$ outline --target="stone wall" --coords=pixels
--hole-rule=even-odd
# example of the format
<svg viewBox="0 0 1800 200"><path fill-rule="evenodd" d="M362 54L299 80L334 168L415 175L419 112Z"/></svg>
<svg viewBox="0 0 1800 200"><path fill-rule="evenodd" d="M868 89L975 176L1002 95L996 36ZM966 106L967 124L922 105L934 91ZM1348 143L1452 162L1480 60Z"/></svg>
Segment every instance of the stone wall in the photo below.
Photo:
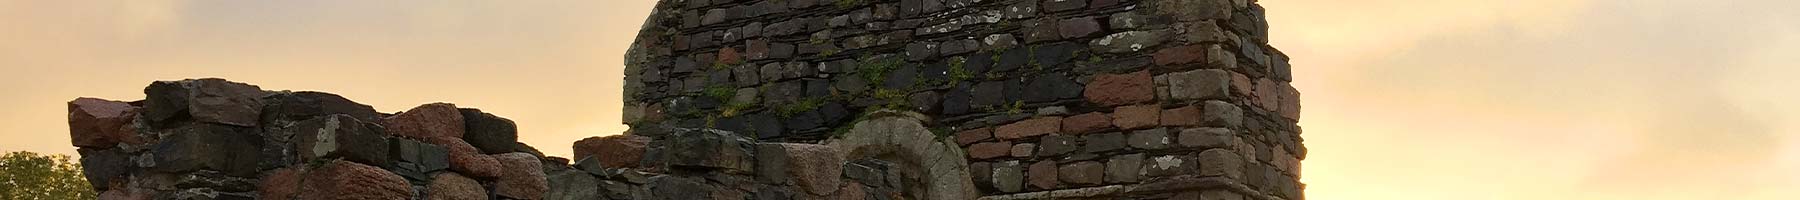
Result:
<svg viewBox="0 0 1800 200"><path fill-rule="evenodd" d="M1250 0L667 0L659 2L627 56L624 122L632 127L627 134L589 138L573 142L574 159L547 156L518 141L514 122L480 110L444 103L425 104L400 113L383 113L340 96L318 92L266 91L254 85L211 79L156 82L145 88L146 100L128 102L83 98L69 102L69 126L90 182L108 199L990 199L1175 199L1304 200L1298 171L1305 154L1297 125L1299 106L1286 57L1268 45L1262 8Z"/></svg>
<svg viewBox="0 0 1800 200"><path fill-rule="evenodd" d="M760 141L828 144L845 139L877 109L921 113L921 123L939 142L956 147L977 197L990 199L1107 198L1302 199L1298 165L1306 152L1300 140L1298 92L1291 86L1292 76L1287 57L1269 45L1263 9L1252 0L660 0L627 56L624 123L633 126L631 134L659 140L671 139L654 129L695 128L724 130ZM888 158L904 164L917 158ZM851 154L853 160L880 156Z"/></svg>

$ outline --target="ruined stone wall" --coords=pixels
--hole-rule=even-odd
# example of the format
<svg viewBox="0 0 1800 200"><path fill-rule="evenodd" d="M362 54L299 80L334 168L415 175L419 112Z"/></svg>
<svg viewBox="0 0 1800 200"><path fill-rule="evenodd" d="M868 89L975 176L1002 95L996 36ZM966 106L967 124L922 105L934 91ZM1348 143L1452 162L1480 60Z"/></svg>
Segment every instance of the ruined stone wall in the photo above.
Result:
<svg viewBox="0 0 1800 200"><path fill-rule="evenodd" d="M632 126L631 135L649 140L681 140L660 130L675 128L719 129L758 141L825 144L864 140L854 131L879 110L912 112L933 138L924 140L950 146L960 159L944 166L960 166L972 185L970 198L1005 199L1065 198L1302 199L1298 171L1305 152L1300 140L1298 92L1288 83L1293 79L1287 57L1269 45L1263 9L1252 0L660 0L627 56L624 122ZM939 156L929 148L901 148L899 157L887 153L845 153L844 160L871 159L900 163L899 171L935 171L939 161L918 161ZM943 193L926 188L901 192ZM911 181L932 179L902 175Z"/></svg>
<svg viewBox="0 0 1800 200"><path fill-rule="evenodd" d="M547 156L518 141L514 122L479 110L435 102L390 115L328 92L265 91L256 86L213 78L156 82L145 88L146 100L127 102L85 98L69 102L69 126L90 182L108 199L990 199L1173 199L1304 200L1298 172L1306 151L1301 144L1298 99L1286 57L1268 45L1262 8L1248 0L664 0L659 3L627 55L624 122L632 127L628 133L574 141L572 159Z"/></svg>

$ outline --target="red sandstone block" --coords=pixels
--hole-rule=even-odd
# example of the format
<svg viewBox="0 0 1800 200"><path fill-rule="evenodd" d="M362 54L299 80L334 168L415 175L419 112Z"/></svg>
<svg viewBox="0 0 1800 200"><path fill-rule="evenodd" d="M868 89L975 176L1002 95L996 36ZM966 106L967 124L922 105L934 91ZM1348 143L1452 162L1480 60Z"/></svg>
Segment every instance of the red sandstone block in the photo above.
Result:
<svg viewBox="0 0 1800 200"><path fill-rule="evenodd" d="M727 65L732 65L742 63L744 58L735 48L727 47L720 50L717 56L716 64Z"/></svg>
<svg viewBox="0 0 1800 200"><path fill-rule="evenodd" d="M580 140L574 143L573 147L575 159L581 159L591 157L598 160L602 166L613 168L630 168L639 166L639 162L644 154L646 145L650 142L650 138L644 136L625 134L600 137L591 137Z"/></svg>
<svg viewBox="0 0 1800 200"><path fill-rule="evenodd" d="M1108 114L1099 112L1093 112L1089 113L1068 117L1063 120L1062 129L1064 133L1076 134L1091 133L1107 129L1112 127L1112 119Z"/></svg>
<svg viewBox="0 0 1800 200"><path fill-rule="evenodd" d="M968 130L961 131L956 134L956 140L959 145L967 145L984 140L988 139L993 137L993 128L989 127L983 127L983 128Z"/></svg>
<svg viewBox="0 0 1800 200"><path fill-rule="evenodd" d="M1199 45L1188 45L1190 46L1185 46L1166 48L1155 52L1152 56L1153 61L1156 65L1163 66L1191 63L1203 60L1206 53L1206 47Z"/></svg>
<svg viewBox="0 0 1800 200"><path fill-rule="evenodd" d="M461 138L465 131L465 125L461 114L453 103L432 103L419 106L382 120L381 123L388 134L410 138L424 139L425 138L442 137Z"/></svg>
<svg viewBox="0 0 1800 200"><path fill-rule="evenodd" d="M1055 133L1060 130L1062 117L1041 117L1039 118L1029 119L1002 126L996 129L995 136L1001 139L1009 140Z"/></svg>
<svg viewBox="0 0 1800 200"><path fill-rule="evenodd" d="M1200 108L1195 106L1186 106L1178 108L1163 110L1160 117L1160 124L1164 126L1197 126L1201 125L1204 119Z"/></svg>
<svg viewBox="0 0 1800 200"><path fill-rule="evenodd" d="M1257 108L1268 111L1274 111L1279 109L1280 86L1276 84L1277 81L1266 78L1256 80L1255 93L1257 94L1253 96L1254 103Z"/></svg>
<svg viewBox="0 0 1800 200"><path fill-rule="evenodd" d="M1098 75L1088 84L1083 93L1088 101L1103 106L1114 106L1154 101L1156 97L1153 76L1146 70L1125 74L1104 74Z"/></svg>
<svg viewBox="0 0 1800 200"><path fill-rule="evenodd" d="M1159 125L1161 109L1156 105L1135 105L1133 106L1126 106L1116 107L1113 116L1113 124L1121 129L1130 130L1153 127Z"/></svg>
<svg viewBox="0 0 1800 200"><path fill-rule="evenodd" d="M1283 117L1293 120L1299 120L1301 110L1300 97L1300 93L1292 86L1282 81L1279 88L1280 107L1278 113Z"/></svg>
<svg viewBox="0 0 1800 200"><path fill-rule="evenodd" d="M1030 185L1040 189L1055 189L1059 184L1058 175L1059 177L1056 161L1050 160L1043 160L1028 166L1027 173L1027 183Z"/></svg>
<svg viewBox="0 0 1800 200"><path fill-rule="evenodd" d="M974 159L985 159L996 158L1008 155L1010 152L1013 145L1009 142L1001 141L999 142L991 142L979 143L972 145L968 149L968 155Z"/></svg>
<svg viewBox="0 0 1800 200"><path fill-rule="evenodd" d="M79 147L102 148L112 148L118 143L123 142L131 144L139 144L144 143L130 126L138 111L138 107L129 104L125 102L114 101L92 98L79 98L67 103L69 131L73 146Z"/></svg>

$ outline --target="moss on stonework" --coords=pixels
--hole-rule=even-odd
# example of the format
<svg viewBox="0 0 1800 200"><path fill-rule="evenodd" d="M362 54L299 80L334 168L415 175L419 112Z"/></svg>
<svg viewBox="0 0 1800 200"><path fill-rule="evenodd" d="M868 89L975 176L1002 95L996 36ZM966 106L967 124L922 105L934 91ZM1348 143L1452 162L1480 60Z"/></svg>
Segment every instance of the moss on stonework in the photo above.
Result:
<svg viewBox="0 0 1800 200"><path fill-rule="evenodd" d="M721 102L729 102L736 94L737 88L721 85L712 85L714 86L709 86L702 90L701 94L708 98L712 98Z"/></svg>
<svg viewBox="0 0 1800 200"><path fill-rule="evenodd" d="M803 112L816 110L817 109L824 104L825 100L823 97L810 97L805 99L778 107L776 108L777 115L783 118L788 118Z"/></svg>

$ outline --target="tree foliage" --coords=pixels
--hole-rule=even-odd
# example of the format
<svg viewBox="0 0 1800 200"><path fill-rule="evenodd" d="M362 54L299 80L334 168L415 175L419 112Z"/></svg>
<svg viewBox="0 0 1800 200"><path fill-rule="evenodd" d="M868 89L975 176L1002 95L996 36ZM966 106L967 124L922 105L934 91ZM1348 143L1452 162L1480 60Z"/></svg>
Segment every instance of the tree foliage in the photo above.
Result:
<svg viewBox="0 0 1800 200"><path fill-rule="evenodd" d="M0 159L0 199L11 200L51 200L74 199L95 199L96 195L92 187L84 178L82 168L78 162L72 162L69 155L48 155L22 151L5 153Z"/></svg>

